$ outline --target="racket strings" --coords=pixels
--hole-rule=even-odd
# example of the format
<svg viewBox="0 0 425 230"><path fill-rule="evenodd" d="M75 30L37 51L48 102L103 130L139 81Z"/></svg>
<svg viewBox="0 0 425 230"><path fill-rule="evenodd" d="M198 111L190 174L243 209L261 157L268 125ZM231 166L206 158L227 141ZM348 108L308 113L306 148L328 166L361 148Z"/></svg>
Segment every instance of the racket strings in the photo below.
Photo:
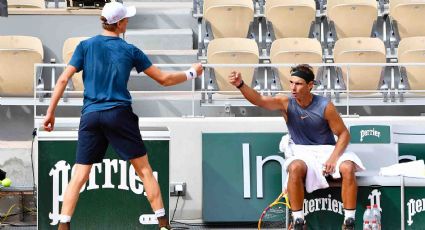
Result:
<svg viewBox="0 0 425 230"><path fill-rule="evenodd" d="M260 229L281 228L285 227L286 223L285 219L286 207L285 205L280 204L276 204L271 207L265 212L261 221Z"/></svg>

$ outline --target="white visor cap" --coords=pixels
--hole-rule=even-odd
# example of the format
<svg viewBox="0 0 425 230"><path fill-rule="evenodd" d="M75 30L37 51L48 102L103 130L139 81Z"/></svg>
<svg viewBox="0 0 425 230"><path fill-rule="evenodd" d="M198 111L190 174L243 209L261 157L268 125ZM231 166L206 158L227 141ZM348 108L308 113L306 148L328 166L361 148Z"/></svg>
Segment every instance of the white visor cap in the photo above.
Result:
<svg viewBox="0 0 425 230"><path fill-rule="evenodd" d="M113 2L106 3L104 7L103 8L102 13L101 15L106 18L107 22L105 23L109 24L113 24L125 18L133 17L136 13L136 8L133 6L126 7L121 3L113 1Z"/></svg>

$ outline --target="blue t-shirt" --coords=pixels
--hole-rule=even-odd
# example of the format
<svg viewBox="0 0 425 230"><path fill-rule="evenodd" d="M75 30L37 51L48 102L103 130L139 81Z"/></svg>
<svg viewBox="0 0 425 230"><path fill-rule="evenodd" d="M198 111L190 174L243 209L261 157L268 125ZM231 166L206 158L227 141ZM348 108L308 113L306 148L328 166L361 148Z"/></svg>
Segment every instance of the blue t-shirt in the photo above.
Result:
<svg viewBox="0 0 425 230"><path fill-rule="evenodd" d="M82 110L82 114L109 109L118 106L131 104L131 96L127 88L127 84L130 76L130 71L135 67L138 73L142 72L151 66L152 64L145 54L139 49L133 45L129 44L119 37L98 35L89 39L82 41L76 48L69 64L75 67L79 73L83 69L84 97L84 102Z"/></svg>
<svg viewBox="0 0 425 230"><path fill-rule="evenodd" d="M287 127L292 139L295 144L306 145L334 145L336 144L334 136L332 130L330 129L328 121L325 118L325 110L329 102L327 98L313 94L313 98L311 103L305 108L303 108L297 103L295 98L290 97L287 112Z"/></svg>

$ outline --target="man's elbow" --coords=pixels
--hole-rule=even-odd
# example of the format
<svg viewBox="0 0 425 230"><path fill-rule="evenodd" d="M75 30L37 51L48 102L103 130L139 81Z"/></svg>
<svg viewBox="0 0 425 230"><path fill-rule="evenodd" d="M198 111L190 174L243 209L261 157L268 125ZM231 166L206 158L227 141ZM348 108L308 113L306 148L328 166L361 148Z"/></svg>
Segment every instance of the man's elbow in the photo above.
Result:
<svg viewBox="0 0 425 230"><path fill-rule="evenodd" d="M57 81L57 84L62 85L66 85L68 82L68 78L64 77L60 77Z"/></svg>
<svg viewBox="0 0 425 230"><path fill-rule="evenodd" d="M166 78L164 79L162 79L157 82L160 84L160 85L165 87L173 85L171 80L170 80Z"/></svg>

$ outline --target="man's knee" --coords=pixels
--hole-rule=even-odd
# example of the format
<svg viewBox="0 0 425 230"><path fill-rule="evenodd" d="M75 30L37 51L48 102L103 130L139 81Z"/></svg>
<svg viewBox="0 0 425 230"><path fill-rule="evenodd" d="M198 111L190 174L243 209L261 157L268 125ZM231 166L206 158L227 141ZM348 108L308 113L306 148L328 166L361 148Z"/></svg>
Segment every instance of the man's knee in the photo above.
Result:
<svg viewBox="0 0 425 230"><path fill-rule="evenodd" d="M148 165L146 166L142 168L141 167L141 171L144 177L148 177L152 175L153 175L153 171L151 167Z"/></svg>
<svg viewBox="0 0 425 230"><path fill-rule="evenodd" d="M305 163L303 161L299 160L294 160L288 167L288 172L291 178L292 177L304 177L307 171L307 167Z"/></svg>
<svg viewBox="0 0 425 230"><path fill-rule="evenodd" d="M355 175L355 166L354 162L350 161L345 161L343 162L342 162L339 168L340 172L343 178L344 177L354 177Z"/></svg>

